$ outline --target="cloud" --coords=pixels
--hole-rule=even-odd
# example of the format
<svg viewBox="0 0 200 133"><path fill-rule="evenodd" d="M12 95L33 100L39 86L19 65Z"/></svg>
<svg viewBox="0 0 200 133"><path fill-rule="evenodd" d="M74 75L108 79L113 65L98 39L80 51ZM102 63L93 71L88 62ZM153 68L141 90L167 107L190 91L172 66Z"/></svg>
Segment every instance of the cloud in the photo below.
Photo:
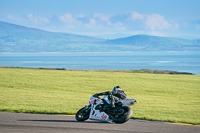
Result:
<svg viewBox="0 0 200 133"><path fill-rule="evenodd" d="M195 22L196 28L196 30L200 30L200 20L198 20Z"/></svg>
<svg viewBox="0 0 200 133"><path fill-rule="evenodd" d="M96 20L92 18L91 20L90 18L90 24L95 25L96 24Z"/></svg>
<svg viewBox="0 0 200 133"><path fill-rule="evenodd" d="M37 16L33 16L32 14L28 14L27 17L30 21L34 23L39 24L49 23L50 21L47 17Z"/></svg>
<svg viewBox="0 0 200 133"><path fill-rule="evenodd" d="M30 14L26 14L28 15L20 16L7 15L6 19L7 19L6 21L8 22L17 24L27 26L31 26L29 27L36 25L34 26L38 25L36 26L41 25L45 25L49 23L50 23L50 18L48 17L41 16L37 16Z"/></svg>
<svg viewBox="0 0 200 133"><path fill-rule="evenodd" d="M49 31L62 32L64 32L76 34L95 35L106 34L116 34L116 33L133 35L138 34L160 35L164 36L166 32L172 32L170 31L178 30L180 26L177 23L166 20L163 15L157 14L144 14L134 11L131 12L118 14L114 14L110 15L99 13L86 14L82 13L76 14L66 13L50 16L39 16L31 14L20 16L7 15L7 22L9 22L30 27L42 29ZM196 29L200 29L199 23L197 23Z"/></svg>
<svg viewBox="0 0 200 133"><path fill-rule="evenodd" d="M150 28L152 30L163 30L167 29L172 25L164 19L164 17L158 14L150 14L152 15L147 15L146 20L146 24L147 28Z"/></svg>
<svg viewBox="0 0 200 133"><path fill-rule="evenodd" d="M86 15L82 13L78 14L75 18L85 18Z"/></svg>
<svg viewBox="0 0 200 133"><path fill-rule="evenodd" d="M133 26L135 30L142 30L148 32L155 33L159 31L176 30L180 27L179 26L178 24L174 22L170 22L165 19L164 16L163 16L159 14L142 14L135 11L131 11L133 12L129 13L129 18L131 18L132 24L131 22L132 28Z"/></svg>
<svg viewBox="0 0 200 133"><path fill-rule="evenodd" d="M139 13L134 11L134 12L131 13L131 16L133 20L137 20L137 19L141 20L144 19L144 15L140 14Z"/></svg>
<svg viewBox="0 0 200 133"><path fill-rule="evenodd" d="M16 21L20 21L22 18L11 15L7 15L7 18L10 20Z"/></svg>
<svg viewBox="0 0 200 133"><path fill-rule="evenodd" d="M200 30L200 25L196 25L196 29L199 30Z"/></svg>
<svg viewBox="0 0 200 133"><path fill-rule="evenodd" d="M94 18L97 18L101 21L109 21L110 16L108 16L98 13L94 13Z"/></svg>
<svg viewBox="0 0 200 133"><path fill-rule="evenodd" d="M90 24L93 25L97 24L96 23L96 20L93 18L90 19Z"/></svg>
<svg viewBox="0 0 200 133"><path fill-rule="evenodd" d="M147 33L145 33L153 36L160 36L164 37L166 36L162 33L157 31L151 31Z"/></svg>
<svg viewBox="0 0 200 133"><path fill-rule="evenodd" d="M76 21L74 17L69 13L65 13L65 14L58 17L61 22L64 23L72 23Z"/></svg>

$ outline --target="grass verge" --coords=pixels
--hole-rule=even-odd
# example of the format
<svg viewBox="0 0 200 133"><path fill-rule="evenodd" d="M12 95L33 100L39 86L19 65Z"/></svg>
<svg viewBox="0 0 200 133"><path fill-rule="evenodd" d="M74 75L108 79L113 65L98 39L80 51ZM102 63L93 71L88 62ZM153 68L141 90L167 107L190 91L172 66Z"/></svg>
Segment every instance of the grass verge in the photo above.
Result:
<svg viewBox="0 0 200 133"><path fill-rule="evenodd" d="M149 74L114 72L103 72L81 71L44 70L28 69L0 68L0 111L18 112L39 113L73 114L74 114L82 107L88 104L90 96L95 93L110 90L117 85L121 86L127 94L129 98L137 98L138 104L131 106L133 110L133 118L164 121L177 122L196 124L200 124L200 75L181 75Z"/></svg>

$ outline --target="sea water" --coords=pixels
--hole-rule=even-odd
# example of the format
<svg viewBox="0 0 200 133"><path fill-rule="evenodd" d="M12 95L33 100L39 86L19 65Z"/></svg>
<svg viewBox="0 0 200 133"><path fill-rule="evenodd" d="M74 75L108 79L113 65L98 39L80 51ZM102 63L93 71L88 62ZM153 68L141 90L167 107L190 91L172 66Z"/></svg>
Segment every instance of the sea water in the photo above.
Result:
<svg viewBox="0 0 200 133"><path fill-rule="evenodd" d="M200 75L200 52L142 52L122 53L114 52L108 53L102 52L98 53L74 52L69 53L0 53L0 66L17 67L29 67L38 68L42 67L57 68L75 69L88 70L132 70L145 69L164 70L168 70L182 72L189 72L195 74Z"/></svg>

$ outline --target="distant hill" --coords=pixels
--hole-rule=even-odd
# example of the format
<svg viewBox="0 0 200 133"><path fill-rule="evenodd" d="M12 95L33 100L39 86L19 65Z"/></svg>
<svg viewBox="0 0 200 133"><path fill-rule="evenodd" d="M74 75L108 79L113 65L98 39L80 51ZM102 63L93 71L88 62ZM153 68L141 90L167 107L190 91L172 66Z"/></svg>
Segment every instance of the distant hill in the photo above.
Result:
<svg viewBox="0 0 200 133"><path fill-rule="evenodd" d="M76 51L84 51L87 47L89 51L90 50L94 50L92 49L97 46L95 45L92 47L91 46L98 43L104 41L104 40L92 37L77 35L62 33L50 32L42 30L31 28L3 22L0 21L0 52L55 52Z"/></svg>
<svg viewBox="0 0 200 133"><path fill-rule="evenodd" d="M150 50L157 51L193 51L200 50L200 40L189 40L176 38L166 37L162 37L143 35L134 35L136 36L131 36L129 37L116 39L110 40L105 41L104 43L109 44L120 46L123 48L123 46L133 48L140 50L145 50L152 51Z"/></svg>
<svg viewBox="0 0 200 133"><path fill-rule="evenodd" d="M38 29L26 27L18 25L2 22L0 20L0 52L67 52L71 51L72 52L113 52L118 51L116 52L131 51L200 51L200 39L193 40L189 40L176 38L162 37L143 35L138 35L122 38L117 39L107 40L91 37L78 35L63 33L50 32Z"/></svg>

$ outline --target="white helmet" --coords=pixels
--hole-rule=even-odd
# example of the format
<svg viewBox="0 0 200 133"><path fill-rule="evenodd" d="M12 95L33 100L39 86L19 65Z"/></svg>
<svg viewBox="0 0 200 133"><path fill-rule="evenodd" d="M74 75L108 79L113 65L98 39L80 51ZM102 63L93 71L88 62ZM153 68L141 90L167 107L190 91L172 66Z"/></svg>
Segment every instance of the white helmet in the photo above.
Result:
<svg viewBox="0 0 200 133"><path fill-rule="evenodd" d="M118 90L122 90L120 86L115 86L112 91L113 92Z"/></svg>

